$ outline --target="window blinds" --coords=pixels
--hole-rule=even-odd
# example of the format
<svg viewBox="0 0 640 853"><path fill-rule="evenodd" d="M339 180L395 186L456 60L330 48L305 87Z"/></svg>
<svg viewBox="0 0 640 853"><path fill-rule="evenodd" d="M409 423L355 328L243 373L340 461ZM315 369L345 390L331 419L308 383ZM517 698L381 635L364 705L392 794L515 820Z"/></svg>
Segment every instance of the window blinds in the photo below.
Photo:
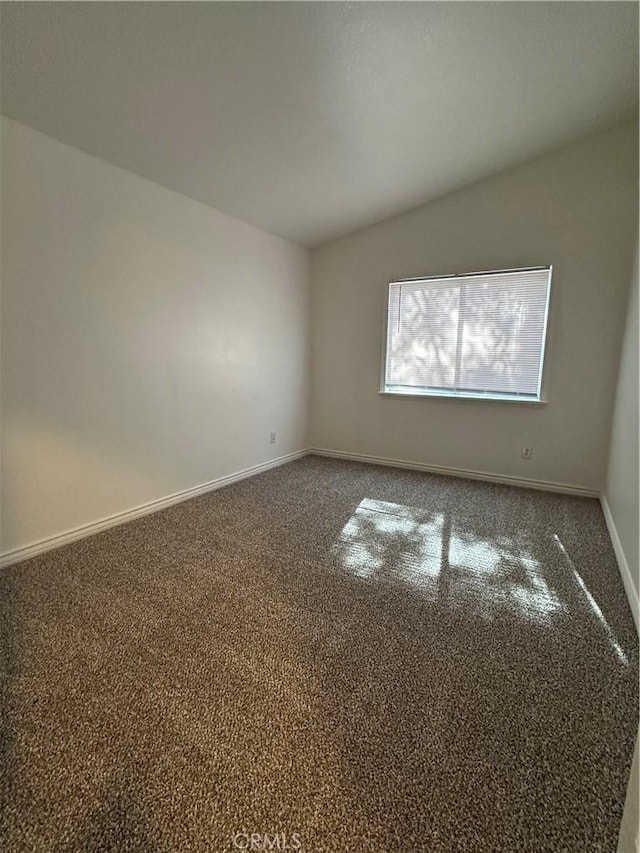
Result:
<svg viewBox="0 0 640 853"><path fill-rule="evenodd" d="M389 286L388 321L384 382L384 390L401 393L444 393L476 396L519 397L539 400L551 273L551 267L544 267L393 282Z"/></svg>

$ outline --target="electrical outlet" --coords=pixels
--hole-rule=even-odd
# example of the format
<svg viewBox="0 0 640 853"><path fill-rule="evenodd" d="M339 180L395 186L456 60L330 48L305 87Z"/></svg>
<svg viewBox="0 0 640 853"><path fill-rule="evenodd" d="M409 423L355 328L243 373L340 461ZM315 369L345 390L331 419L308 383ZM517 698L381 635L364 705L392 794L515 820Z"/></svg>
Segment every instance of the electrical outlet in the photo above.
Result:
<svg viewBox="0 0 640 853"><path fill-rule="evenodd" d="M271 430L269 438L270 440L270 444L275 444L276 442L276 432Z"/></svg>
<svg viewBox="0 0 640 853"><path fill-rule="evenodd" d="M532 456L533 449L531 447L523 446L521 450L521 457L524 459L530 459Z"/></svg>

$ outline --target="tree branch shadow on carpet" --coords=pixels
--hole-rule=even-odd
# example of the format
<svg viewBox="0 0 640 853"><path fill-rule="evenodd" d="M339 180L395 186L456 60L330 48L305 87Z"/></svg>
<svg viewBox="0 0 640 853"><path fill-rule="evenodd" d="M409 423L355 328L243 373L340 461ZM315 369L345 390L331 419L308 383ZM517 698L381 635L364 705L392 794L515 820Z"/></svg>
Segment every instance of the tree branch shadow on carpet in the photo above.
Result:
<svg viewBox="0 0 640 853"><path fill-rule="evenodd" d="M416 525L406 524L409 507L399 507L397 523L366 510L350 518L342 552L345 580L323 588L324 606L336 625L352 626L357 642L343 642L327 633L314 650L327 715L336 722L336 742L340 744L345 778L361 805L384 802L386 812L394 815L393 825L379 827L387 850L428 849L443 832L463 843L508 844L528 836L534 844L547 833L553 845L567 842L568 822L578 803L584 824L599 805L598 786L585 784L591 774L617 776L616 784L624 800L625 756L624 736L637 703L633 665L626 669L613 659L610 647L559 554L554 554L552 538L513 537L513 520L501 524L490 505L471 514L445 502L436 513L418 510L416 517L425 530L438 530L437 547L425 548ZM628 688L627 702L610 710L602 721L583 674L586 660L590 660L590 675L618 690L621 677ZM597 730L598 749L617 742L622 756L616 770L604 752L600 759L584 756L584 746ZM352 697L336 686L336 672L351 679ZM637 642L629 645L630 660L637 659ZM562 708L572 708L572 718L562 722ZM378 817L374 810L369 817L374 827ZM458 554L452 551L454 531Z"/></svg>

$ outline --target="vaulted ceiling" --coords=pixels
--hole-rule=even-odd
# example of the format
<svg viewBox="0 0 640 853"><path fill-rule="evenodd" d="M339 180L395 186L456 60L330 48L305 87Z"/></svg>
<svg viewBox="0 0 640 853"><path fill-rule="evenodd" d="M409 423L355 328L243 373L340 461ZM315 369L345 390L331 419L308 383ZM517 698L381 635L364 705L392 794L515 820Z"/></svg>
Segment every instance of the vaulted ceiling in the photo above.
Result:
<svg viewBox="0 0 640 853"><path fill-rule="evenodd" d="M2 3L2 113L71 145L292 241L312 247L403 211L589 133L638 114L638 5L632 2L186 3L179 2L67 3Z"/></svg>

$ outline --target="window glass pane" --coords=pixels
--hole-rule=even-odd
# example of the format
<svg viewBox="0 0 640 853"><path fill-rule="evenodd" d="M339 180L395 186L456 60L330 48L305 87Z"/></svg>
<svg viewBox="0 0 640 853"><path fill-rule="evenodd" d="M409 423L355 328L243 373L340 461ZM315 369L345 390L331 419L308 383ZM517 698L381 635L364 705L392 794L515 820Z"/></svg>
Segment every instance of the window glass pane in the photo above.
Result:
<svg viewBox="0 0 640 853"><path fill-rule="evenodd" d="M390 298L387 368L387 383L395 385L442 388L451 387L455 377L457 325L459 308L460 288L447 283L426 288L410 284L403 284L391 289Z"/></svg>
<svg viewBox="0 0 640 853"><path fill-rule="evenodd" d="M463 389L507 393L537 394L546 305L546 282L519 284L515 282L504 284L494 279L465 284L460 376L456 387Z"/></svg>
<svg viewBox="0 0 640 853"><path fill-rule="evenodd" d="M464 393L519 395L538 399L551 269L540 268L391 283L389 290L387 346L385 368L385 387L394 390L431 390Z"/></svg>

